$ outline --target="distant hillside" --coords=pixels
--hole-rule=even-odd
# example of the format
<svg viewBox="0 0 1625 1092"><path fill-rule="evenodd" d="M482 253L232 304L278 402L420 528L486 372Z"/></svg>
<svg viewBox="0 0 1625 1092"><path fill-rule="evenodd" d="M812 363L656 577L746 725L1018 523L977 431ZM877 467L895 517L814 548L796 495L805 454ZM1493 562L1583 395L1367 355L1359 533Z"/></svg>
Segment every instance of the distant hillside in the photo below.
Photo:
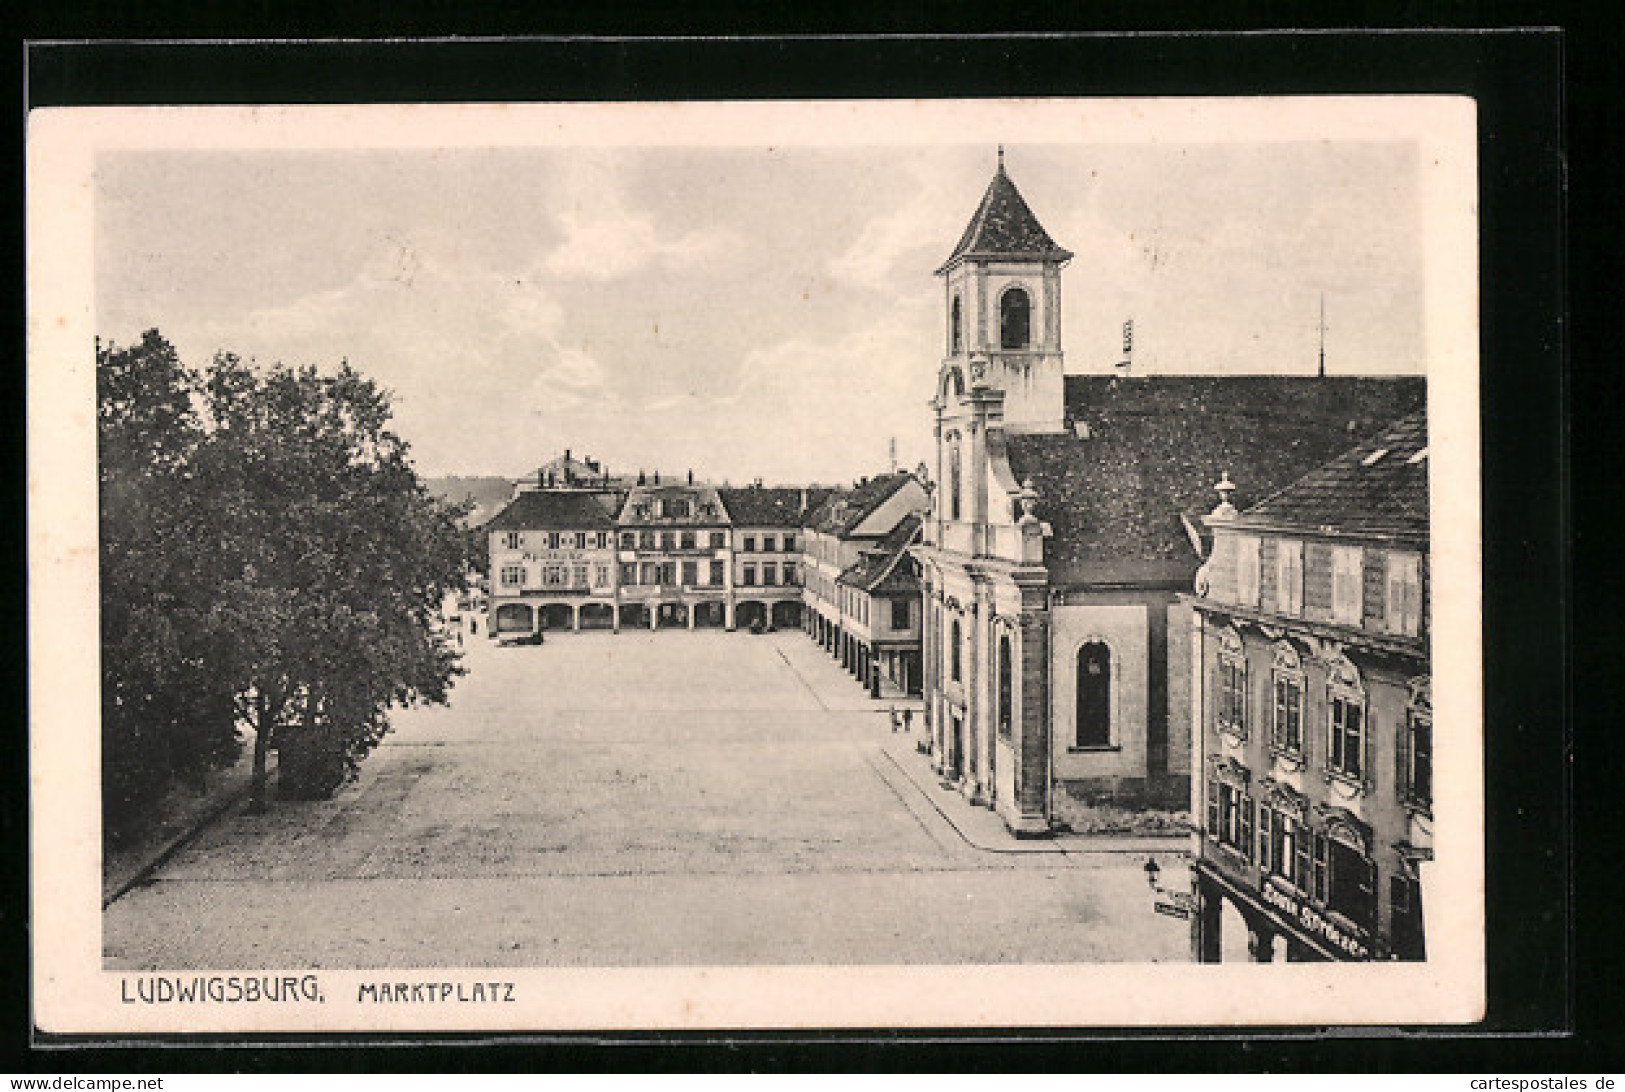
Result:
<svg viewBox="0 0 1625 1092"><path fill-rule="evenodd" d="M492 476L452 476L425 479L425 484L431 493L453 502L460 502L471 497L475 502L475 507L466 520L471 527L482 524L498 513L511 500L515 483L510 479Z"/></svg>

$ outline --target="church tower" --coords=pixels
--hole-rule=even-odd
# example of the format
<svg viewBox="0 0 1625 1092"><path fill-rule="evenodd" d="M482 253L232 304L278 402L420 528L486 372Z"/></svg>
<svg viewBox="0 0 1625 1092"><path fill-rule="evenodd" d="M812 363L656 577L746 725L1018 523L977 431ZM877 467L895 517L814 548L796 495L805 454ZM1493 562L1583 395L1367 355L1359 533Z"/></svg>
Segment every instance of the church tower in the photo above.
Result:
<svg viewBox="0 0 1625 1092"><path fill-rule="evenodd" d="M1060 273L1073 254L1054 242L1031 210L1005 170L1002 146L996 172L973 216L949 258L935 273L945 280L946 352L939 377L938 396L944 403L975 391L1002 391L1002 426L1009 432L1059 432L1064 426L1064 400Z"/></svg>

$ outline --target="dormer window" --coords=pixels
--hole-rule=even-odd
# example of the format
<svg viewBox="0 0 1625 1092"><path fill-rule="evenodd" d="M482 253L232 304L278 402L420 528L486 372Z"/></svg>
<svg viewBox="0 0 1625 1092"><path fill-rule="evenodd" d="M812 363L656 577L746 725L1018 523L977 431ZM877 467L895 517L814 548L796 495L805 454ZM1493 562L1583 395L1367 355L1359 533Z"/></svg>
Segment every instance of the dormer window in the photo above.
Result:
<svg viewBox="0 0 1625 1092"><path fill-rule="evenodd" d="M1030 317L1031 305L1029 296L1023 288L1013 287L1005 292L1000 300L1000 313L1001 349L1027 349L1030 344Z"/></svg>

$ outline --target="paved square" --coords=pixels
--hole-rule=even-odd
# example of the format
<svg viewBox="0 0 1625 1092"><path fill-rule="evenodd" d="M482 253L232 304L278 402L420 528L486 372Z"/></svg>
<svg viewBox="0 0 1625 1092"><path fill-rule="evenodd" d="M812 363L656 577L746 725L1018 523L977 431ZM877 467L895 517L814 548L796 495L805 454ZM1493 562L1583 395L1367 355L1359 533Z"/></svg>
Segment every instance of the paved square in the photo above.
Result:
<svg viewBox="0 0 1625 1092"><path fill-rule="evenodd" d="M801 633L633 632L554 635L543 646L500 648L474 638L450 707L396 712L397 729L364 764L359 780L327 803L276 803L266 815L231 814L104 913L104 955L109 968L249 967L582 966L714 964L1044 962L1183 960L1189 955L1186 923L1154 914L1138 855L1025 844L1022 852L995 852L971 844L952 820L969 805L930 782L925 761L891 733L883 709Z"/></svg>

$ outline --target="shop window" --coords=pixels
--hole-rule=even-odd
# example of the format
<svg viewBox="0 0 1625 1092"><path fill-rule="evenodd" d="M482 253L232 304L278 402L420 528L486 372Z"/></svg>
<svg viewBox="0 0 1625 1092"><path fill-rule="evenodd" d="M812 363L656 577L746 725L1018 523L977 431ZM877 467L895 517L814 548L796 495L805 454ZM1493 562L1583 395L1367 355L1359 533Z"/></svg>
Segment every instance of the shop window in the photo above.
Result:
<svg viewBox="0 0 1625 1092"><path fill-rule="evenodd" d="M1390 553L1387 558L1387 588L1385 611L1388 633L1415 638L1420 632L1421 596L1420 557L1413 553Z"/></svg>
<svg viewBox="0 0 1625 1092"><path fill-rule="evenodd" d="M1374 910L1375 865L1361 849L1334 837L1329 840L1329 883L1326 901L1327 908L1340 914L1362 927L1369 927Z"/></svg>
<svg viewBox="0 0 1625 1092"><path fill-rule="evenodd" d="M1079 649L1076 660L1076 710L1075 739L1077 747L1084 748L1109 746L1111 742L1111 652L1103 642L1088 642Z"/></svg>
<svg viewBox="0 0 1625 1092"><path fill-rule="evenodd" d="M522 586L525 580L525 569L523 565L504 565L501 570L501 584L506 587L515 587Z"/></svg>
<svg viewBox="0 0 1625 1092"><path fill-rule="evenodd" d="M1276 566L1275 607L1278 612L1296 617L1302 613L1303 595L1303 545L1301 541L1283 539L1276 542Z"/></svg>
<svg viewBox="0 0 1625 1092"><path fill-rule="evenodd" d="M1019 287L1011 287L1000 298L1000 309L1001 349L1028 349L1030 342L1031 303L1027 292Z"/></svg>
<svg viewBox="0 0 1625 1092"><path fill-rule="evenodd" d="M1426 958L1420 887L1417 881L1407 876L1397 875L1390 879L1391 946L1396 959L1408 961L1422 961Z"/></svg>
<svg viewBox="0 0 1625 1092"><path fill-rule="evenodd" d="M998 651L999 658L998 691L998 733L1001 738L1010 739L1012 732L1013 708L1013 673L1011 651L1011 643L1008 635L1000 635ZM893 600L893 628L901 628L896 625L896 607L902 605L905 609L905 623L907 600Z"/></svg>
<svg viewBox="0 0 1625 1092"><path fill-rule="evenodd" d="M1217 730L1238 739L1247 739L1247 668L1243 643L1239 635L1233 630L1227 630L1222 633L1217 665L1219 688L1218 701L1215 713Z"/></svg>
<svg viewBox="0 0 1625 1092"><path fill-rule="evenodd" d="M1341 624L1359 626L1362 620L1363 586L1363 550L1356 546L1340 546L1331 548L1332 574L1332 620Z"/></svg>
<svg viewBox="0 0 1625 1092"><path fill-rule="evenodd" d="M1326 768L1331 774L1357 781L1363 780L1365 774L1366 708L1364 688L1355 669L1345 661L1333 663L1328 684L1328 731Z"/></svg>
<svg viewBox="0 0 1625 1092"><path fill-rule="evenodd" d="M1276 647L1272 669L1273 713L1271 729L1271 745L1276 752L1297 758L1303 757L1303 710L1304 676L1299 655L1290 644L1282 643Z"/></svg>
<svg viewBox="0 0 1625 1092"><path fill-rule="evenodd" d="M890 611L891 615L890 624L892 629L898 631L910 629L911 624L911 617L910 604L908 598L895 598L890 601Z"/></svg>
<svg viewBox="0 0 1625 1092"><path fill-rule="evenodd" d="M1260 541L1256 536L1236 535L1231 539L1236 568L1237 603L1241 605L1255 607L1259 605L1260 574Z"/></svg>

